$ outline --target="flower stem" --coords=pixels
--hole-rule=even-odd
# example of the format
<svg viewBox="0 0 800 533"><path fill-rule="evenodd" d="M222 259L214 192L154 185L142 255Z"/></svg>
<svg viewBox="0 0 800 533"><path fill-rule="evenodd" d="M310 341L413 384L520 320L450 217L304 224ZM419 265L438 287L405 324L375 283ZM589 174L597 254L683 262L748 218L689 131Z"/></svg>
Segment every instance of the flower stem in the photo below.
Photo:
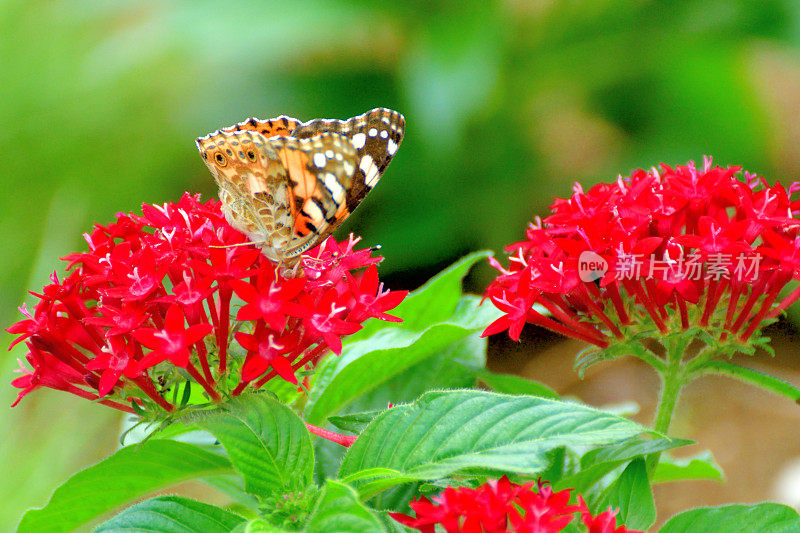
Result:
<svg viewBox="0 0 800 533"><path fill-rule="evenodd" d="M668 433L674 411L679 394L683 384L682 380L671 364L663 376L663 385L654 424L654 430L665 435Z"/></svg>
<svg viewBox="0 0 800 533"><path fill-rule="evenodd" d="M230 321L230 304L232 296L232 290L229 285L225 284L220 286L219 295L219 308L220 314L219 321L220 327L217 333L217 340L219 351L219 362L218 371L220 374L224 373L227 367L227 357L228 341Z"/></svg>
<svg viewBox="0 0 800 533"><path fill-rule="evenodd" d="M680 392L686 380L683 372L682 363L683 351L687 345L667 338L664 344L667 358L667 367L661 375L663 383L653 428L657 432L667 436ZM651 454L647 458L647 468L651 476L657 465L660 457L660 452Z"/></svg>
<svg viewBox="0 0 800 533"><path fill-rule="evenodd" d="M219 402L221 398L212 385L203 378L203 377L193 364L190 361L185 368L190 375L196 382L202 386L211 399L215 402Z"/></svg>
<svg viewBox="0 0 800 533"><path fill-rule="evenodd" d="M326 439L330 441L341 445L345 447L351 446L358 436L351 436L343 435L306 423L305 424L310 433Z"/></svg>

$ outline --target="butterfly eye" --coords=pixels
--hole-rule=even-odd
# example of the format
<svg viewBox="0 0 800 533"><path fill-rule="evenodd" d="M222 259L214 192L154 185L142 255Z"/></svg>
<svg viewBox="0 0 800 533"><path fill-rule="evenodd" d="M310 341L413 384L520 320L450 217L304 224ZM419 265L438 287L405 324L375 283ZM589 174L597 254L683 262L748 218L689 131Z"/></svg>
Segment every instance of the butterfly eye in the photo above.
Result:
<svg viewBox="0 0 800 533"><path fill-rule="evenodd" d="M227 160L223 154L218 152L215 156L216 161L219 166L223 167L227 165Z"/></svg>
<svg viewBox="0 0 800 533"><path fill-rule="evenodd" d="M251 162L255 162L256 160L256 155L254 151L252 150L248 150L246 153L247 157Z"/></svg>

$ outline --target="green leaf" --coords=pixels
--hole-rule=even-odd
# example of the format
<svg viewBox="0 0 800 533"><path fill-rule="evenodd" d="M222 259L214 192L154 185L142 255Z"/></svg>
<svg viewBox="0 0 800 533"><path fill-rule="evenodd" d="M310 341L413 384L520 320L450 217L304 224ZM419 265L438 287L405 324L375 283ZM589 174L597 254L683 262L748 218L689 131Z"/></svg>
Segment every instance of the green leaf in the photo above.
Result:
<svg viewBox="0 0 800 533"><path fill-rule="evenodd" d="M321 391L310 396L306 411L306 418L310 424L321 425L327 416L336 412L356 398L368 392L389 379L468 335L471 331L458 325L442 323L433 326L421 333L412 333L399 330L385 330L383 335L377 335L370 339L348 347L341 357L336 358L334 365L333 376L323 390L315 386L314 392Z"/></svg>
<svg viewBox="0 0 800 533"><path fill-rule="evenodd" d="M229 497L232 501L237 503L244 508L257 510L259 502L257 498L245 491L244 480L241 475L234 473L231 474L218 476L208 476L202 479L206 484L218 490Z"/></svg>
<svg viewBox="0 0 800 533"><path fill-rule="evenodd" d="M384 410L373 410L370 411L354 413L338 416L332 416L328 418L328 421L340 430L347 431L358 434L376 417Z"/></svg>
<svg viewBox="0 0 800 533"><path fill-rule="evenodd" d="M800 517L796 511L788 506L775 503L762 503L750 505L735 504L716 507L706 507L693 509L679 514L669 519L660 530L660 533L692 533L700 531L712 531L716 533L738 533L748 531L763 533L795 533L800 530Z"/></svg>
<svg viewBox="0 0 800 533"><path fill-rule="evenodd" d="M235 468L244 478L247 492L261 498L276 492L282 493L305 488L312 480L314 457L310 436L302 420L290 409L266 394L250 394L241 396L221 406L219 410L209 414L201 414L196 423L210 432L222 443Z"/></svg>
<svg viewBox="0 0 800 533"><path fill-rule="evenodd" d="M251 520L245 524L240 524L230 532L232 533L291 533L291 531L270 523L266 520L259 517Z"/></svg>
<svg viewBox="0 0 800 533"><path fill-rule="evenodd" d="M391 402L395 404L412 401L428 390L437 389L456 389L474 386L476 373L485 366L487 340L481 338L477 332L450 345L439 353L420 362L388 380L366 393L354 399L340 411L342 415L328 417L328 421L341 429L358 434L379 414L385 410ZM323 439L315 439L314 446L317 460L316 471L317 479L335 477L347 449Z"/></svg>
<svg viewBox="0 0 800 533"><path fill-rule="evenodd" d="M522 394L555 399L559 398L558 394L544 384L515 375L495 373L486 370L478 374L479 379L495 392L507 394Z"/></svg>
<svg viewBox="0 0 800 533"><path fill-rule="evenodd" d="M479 332L475 332L462 339L451 344L439 352L409 368L349 403L341 412L349 413L357 411L364 412L377 409L376 415L387 407L390 403L394 404L411 402L427 391L437 389L452 389L469 388L475 385L476 374L485 367L487 339L481 338Z"/></svg>
<svg viewBox="0 0 800 533"><path fill-rule="evenodd" d="M138 445L123 448L104 460L74 475L56 489L47 505L43 508L30 510L24 515L19 527L20 532L49 532L70 531L108 511L151 492L181 482L201 477L232 473L232 466L226 458L185 443L166 440L151 440Z"/></svg>
<svg viewBox="0 0 800 533"><path fill-rule="evenodd" d="M490 469L532 476L547 467L547 452L562 446L601 445L629 438L645 430L641 426L629 420L611 415L583 405L529 396L510 396L475 390L437 391L427 393L412 404L396 406L377 417L364 431L348 451L342 465L340 476L348 476L364 469L379 467L395 469L403 482L408 478L431 480L460 471ZM391 485L391 479L385 482L374 482L377 491Z"/></svg>
<svg viewBox="0 0 800 533"><path fill-rule="evenodd" d="M385 511L377 512L387 532L388 533L408 533L414 530L405 526L394 519Z"/></svg>
<svg viewBox="0 0 800 533"><path fill-rule="evenodd" d="M352 483L356 481L390 477L396 477L402 474L396 470L390 469L388 468L376 467L367 469L360 470L342 479L344 481L348 483Z"/></svg>
<svg viewBox="0 0 800 533"><path fill-rule="evenodd" d="M707 363L698 371L704 373L714 373L727 375L752 384L779 395L794 401L800 403L800 389L782 380L755 370L733 364L727 361L715 360Z"/></svg>
<svg viewBox="0 0 800 533"><path fill-rule="evenodd" d="M287 405L291 405L299 398L305 395L300 392L299 393L297 385L283 379L270 379L260 390L265 391L269 391L276 396L279 402Z"/></svg>
<svg viewBox="0 0 800 533"><path fill-rule="evenodd" d="M564 477L557 481L551 480L557 491L566 488L572 488L579 493L585 493L608 474L621 465L636 458L678 447L692 444L692 441L670 438L662 436L648 434L643 436L638 436L615 443L603 446L585 453L580 460L580 471Z"/></svg>
<svg viewBox="0 0 800 533"><path fill-rule="evenodd" d="M580 351L577 355L575 361L575 368L581 378L587 369L591 366L601 361L614 359L626 356L631 356L639 358L650 365L658 371L662 372L666 370L663 362L651 351L641 343L641 337L650 338L650 334L640 334L623 342L614 343L604 349L594 346L590 346Z"/></svg>
<svg viewBox="0 0 800 533"><path fill-rule="evenodd" d="M579 468L579 457L575 450L558 447L547 454L548 467L538 476L543 480L546 480L554 486L558 481L567 476L575 473Z"/></svg>
<svg viewBox="0 0 800 533"><path fill-rule="evenodd" d="M125 510L97 528L94 533L158 531L160 533L185 533L189 531L201 531L205 533L227 533L246 519L217 507L191 499L175 496L159 496L139 503Z"/></svg>
<svg viewBox="0 0 800 533"><path fill-rule="evenodd" d="M637 437L587 452L581 458L581 464L584 468L601 463L628 460L675 448L694 444L694 441L667 437L652 433L647 440Z"/></svg>
<svg viewBox="0 0 800 533"><path fill-rule="evenodd" d="M724 478L724 474L721 468L714 459L710 451L706 450L695 456L683 458L674 458L667 454L662 454L659 463L656 468L652 480L652 484L674 481L706 479L720 480Z"/></svg>
<svg viewBox="0 0 800 533"><path fill-rule="evenodd" d="M599 500L595 508L595 512L602 512L609 506L615 509L619 509L618 522L631 529L645 530L652 525L656 517L656 511L652 493L648 479L644 458L638 458L628 464L628 465L617 480L608 487Z"/></svg>
<svg viewBox="0 0 800 533"><path fill-rule="evenodd" d="M381 404L374 404L372 400L388 390L379 386L391 379L394 389L410 384L415 397L421 393L420 384L424 387L428 380L417 380L417 374L425 372L424 364L405 376L399 375L475 331L482 330L501 314L492 306L479 306L479 298L461 294L461 280L477 261L489 256L489 252L478 252L466 256L435 276L419 289L410 294L392 313L403 318L403 323L392 323L375 320L367 323L362 330L350 336L340 357L327 359L317 371L305 410L306 420L315 425L323 424L326 417L338 411L358 398L362 398L361 405L354 409L365 411L371 408L382 408L390 401L399 401L393 393ZM464 372L445 362L443 372L463 380ZM481 358L485 357L485 340L481 345ZM442 386L458 386L453 383L447 383Z"/></svg>
<svg viewBox="0 0 800 533"><path fill-rule="evenodd" d="M178 421L174 421L155 426L151 425L140 425L125 433L125 444L133 444L147 440L160 439L178 440L192 444L198 444L191 441L191 436L188 441L186 437L192 435L193 432L200 432L199 428L185 425ZM133 419L133 424L138 420Z"/></svg>
<svg viewBox="0 0 800 533"><path fill-rule="evenodd" d="M396 308L392 312L403 319L402 326L407 329L420 330L425 328L434 323L446 320L453 312L459 302L462 292L462 280L472 266L492 255L490 251L480 251L466 255L439 273L410 295Z"/></svg>
<svg viewBox="0 0 800 533"><path fill-rule="evenodd" d="M349 340L355 342L374 335L378 330L388 327L399 327L403 329L418 331L426 328L435 323L443 321L450 317L457 305L462 293L462 279L475 263L492 255L490 251L482 251L467 255L436 275L418 289L409 294L391 313L403 319L401 323L390 323L378 320L372 320L365 324L363 329L351 336Z"/></svg>
<svg viewBox="0 0 800 533"><path fill-rule="evenodd" d="M476 296L463 296L448 322L440 322L432 325L421 332L409 331L400 328L384 329L369 338L347 346L340 357L329 359L310 396L306 409L306 419L310 424L321 425L327 416L338 411L359 397L376 389L382 384L396 377L420 362L447 350L449 346L482 329L489 323L490 318L487 313L475 312ZM420 383L413 383L417 388Z"/></svg>
<svg viewBox="0 0 800 533"><path fill-rule="evenodd" d="M325 480L329 478L335 478L347 449L340 445L325 439L319 438L313 440L315 456L315 464L314 481L319 485L324 484Z"/></svg>
<svg viewBox="0 0 800 533"><path fill-rule="evenodd" d="M320 497L316 507L308 521L305 531L309 533L339 533L362 532L367 533L387 531L379 517L359 500L357 492L351 487L335 480L328 480L323 493Z"/></svg>

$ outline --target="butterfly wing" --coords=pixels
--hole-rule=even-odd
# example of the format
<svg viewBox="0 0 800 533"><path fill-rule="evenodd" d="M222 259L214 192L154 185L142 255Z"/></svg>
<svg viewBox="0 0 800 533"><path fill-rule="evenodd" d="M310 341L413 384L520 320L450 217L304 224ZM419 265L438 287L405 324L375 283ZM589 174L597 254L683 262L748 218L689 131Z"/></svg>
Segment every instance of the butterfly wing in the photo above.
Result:
<svg viewBox="0 0 800 533"><path fill-rule="evenodd" d="M296 263L299 256L335 230L376 184L397 150L404 133L405 119L400 113L384 108L378 108L348 120L314 120L304 123L289 117L283 116L268 120L250 119L197 139L196 145L219 186L223 212L230 224L260 246L267 257L286 266Z"/></svg>
<svg viewBox="0 0 800 533"><path fill-rule="evenodd" d="M323 132L332 132L342 134L349 139L356 151L357 157L356 170L351 187L347 191L347 207L349 212L353 211L364 198L375 186L398 149L404 134L405 120L402 114L386 108L377 108L345 121L325 119L312 120L300 125L291 134L298 138L308 138Z"/></svg>
<svg viewBox="0 0 800 533"><path fill-rule="evenodd" d="M218 184L223 213L231 226L246 234L250 240L264 247L265 254L273 260L280 260L277 256L268 252L291 239L293 228L291 193L288 176L279 156L267 139L260 133L253 130L227 130L219 131L197 139L196 144L206 164Z"/></svg>
<svg viewBox="0 0 800 533"><path fill-rule="evenodd" d="M266 138L277 136L287 136L292 134L292 131L303 123L297 119L283 115L267 120L254 118L250 118L237 124L219 131L224 133L228 133L236 131L252 131L257 132Z"/></svg>
<svg viewBox="0 0 800 533"><path fill-rule="evenodd" d="M323 132L301 140L295 137L274 137L267 142L277 154L286 173L291 194L291 213L294 223L292 236L280 253L282 263L289 263L333 232L350 213L347 204L348 192L352 188L357 165L357 153L351 142L344 134Z"/></svg>

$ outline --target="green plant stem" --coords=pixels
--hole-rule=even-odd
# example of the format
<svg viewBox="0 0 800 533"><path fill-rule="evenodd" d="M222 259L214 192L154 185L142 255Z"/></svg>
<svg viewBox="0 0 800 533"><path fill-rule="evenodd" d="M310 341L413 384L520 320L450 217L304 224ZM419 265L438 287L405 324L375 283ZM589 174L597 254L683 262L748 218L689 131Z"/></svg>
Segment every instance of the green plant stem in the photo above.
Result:
<svg viewBox="0 0 800 533"><path fill-rule="evenodd" d="M665 345L668 364L665 372L661 374L663 384L654 423L654 431L667 436L678 398L685 381L685 376L683 375L681 362L685 345L668 341ZM648 473L652 474L658 463L661 453L654 453L647 457L647 465Z"/></svg>
<svg viewBox="0 0 800 533"><path fill-rule="evenodd" d="M662 434L667 435L680 391L683 385L683 380L680 375L680 369L679 364L671 364L663 376L663 385L654 424L654 430Z"/></svg>

